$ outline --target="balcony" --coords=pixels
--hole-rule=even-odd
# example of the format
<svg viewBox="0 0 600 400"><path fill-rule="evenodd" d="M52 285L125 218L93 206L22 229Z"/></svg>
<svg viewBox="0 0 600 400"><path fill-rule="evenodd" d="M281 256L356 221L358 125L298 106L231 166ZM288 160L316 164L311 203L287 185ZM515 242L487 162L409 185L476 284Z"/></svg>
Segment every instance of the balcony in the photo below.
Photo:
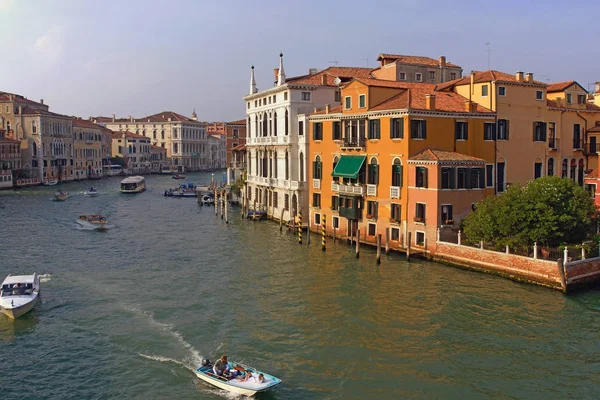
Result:
<svg viewBox="0 0 600 400"><path fill-rule="evenodd" d="M597 144L585 143L583 151L584 151L584 154L589 155L597 155L599 152L600 154L600 144L596 143Z"/></svg>
<svg viewBox="0 0 600 400"><path fill-rule="evenodd" d="M342 217L346 218L350 220L356 220L360 219L361 213L362 210L358 208L352 208L340 207L339 210L339 216Z"/></svg>
<svg viewBox="0 0 600 400"><path fill-rule="evenodd" d="M316 189L320 190L321 188L321 180L319 179L313 179L313 189Z"/></svg>
<svg viewBox="0 0 600 400"><path fill-rule="evenodd" d="M246 169L246 163L244 162L230 162L229 167L235 169L242 169L242 170Z"/></svg>
<svg viewBox="0 0 600 400"><path fill-rule="evenodd" d="M336 183L337 190L332 182L332 191L337 191L342 195L364 196L366 191L365 185L359 184L346 184Z"/></svg>
<svg viewBox="0 0 600 400"><path fill-rule="evenodd" d="M341 148L350 150L355 149L364 149L366 146L366 139L363 137L354 138L350 137L345 137Z"/></svg>
<svg viewBox="0 0 600 400"><path fill-rule="evenodd" d="M377 196L377 185L373 184L367 184L366 190L367 196Z"/></svg>
<svg viewBox="0 0 600 400"><path fill-rule="evenodd" d="M548 147L550 151L557 150L559 147L559 139L551 137L548 140Z"/></svg>
<svg viewBox="0 0 600 400"><path fill-rule="evenodd" d="M579 139L573 139L573 150L583 150L583 140Z"/></svg>
<svg viewBox="0 0 600 400"><path fill-rule="evenodd" d="M299 190L303 189L303 182L295 181L291 181L290 188L292 190Z"/></svg>
<svg viewBox="0 0 600 400"><path fill-rule="evenodd" d="M400 187L396 186L390 186L390 198L394 198L399 199L400 197Z"/></svg>

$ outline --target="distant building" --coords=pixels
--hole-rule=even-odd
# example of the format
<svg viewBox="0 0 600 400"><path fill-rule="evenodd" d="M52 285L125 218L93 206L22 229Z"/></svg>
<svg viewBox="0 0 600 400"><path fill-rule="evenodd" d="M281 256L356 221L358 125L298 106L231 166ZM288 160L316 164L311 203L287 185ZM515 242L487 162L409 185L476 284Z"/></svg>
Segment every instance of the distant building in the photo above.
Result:
<svg viewBox="0 0 600 400"><path fill-rule="evenodd" d="M380 63L380 67L372 71L372 76L378 79L411 82L436 83L441 83L462 78L462 67L451 63L447 62L445 56L440 56L438 60L429 57L389 54L380 54L377 59Z"/></svg>
<svg viewBox="0 0 600 400"><path fill-rule="evenodd" d="M224 135L220 134L210 134L209 137L209 169L222 169L226 167L226 139Z"/></svg>
<svg viewBox="0 0 600 400"><path fill-rule="evenodd" d="M139 174L150 173L151 169L151 148L150 139L142 135L140 135L130 132L114 132L112 138L112 153L114 157L119 157L123 158L124 164L124 169L130 170L127 172Z"/></svg>
<svg viewBox="0 0 600 400"><path fill-rule="evenodd" d="M167 150L162 147L154 145L150 145L150 153L151 171L154 173L160 173L162 168L170 164L170 163L167 157Z"/></svg>
<svg viewBox="0 0 600 400"><path fill-rule="evenodd" d="M13 139L6 134L6 130L0 128L0 189L7 189L13 187L13 171L21 170L21 160L20 141Z"/></svg>
<svg viewBox="0 0 600 400"><path fill-rule="evenodd" d="M228 176L228 184L230 184L241 178L246 169L246 120L242 120L234 121L225 123L226 144Z"/></svg>
<svg viewBox="0 0 600 400"><path fill-rule="evenodd" d="M212 134L218 133L219 134L225 134L226 132L226 123L222 122L215 122L211 123L207 123L206 129L207 133Z"/></svg>
<svg viewBox="0 0 600 400"><path fill-rule="evenodd" d="M74 162L73 169L76 180L103 176L103 171L102 167L103 151L102 147L105 134L105 128L90 121L79 118L73 118L73 132Z"/></svg>

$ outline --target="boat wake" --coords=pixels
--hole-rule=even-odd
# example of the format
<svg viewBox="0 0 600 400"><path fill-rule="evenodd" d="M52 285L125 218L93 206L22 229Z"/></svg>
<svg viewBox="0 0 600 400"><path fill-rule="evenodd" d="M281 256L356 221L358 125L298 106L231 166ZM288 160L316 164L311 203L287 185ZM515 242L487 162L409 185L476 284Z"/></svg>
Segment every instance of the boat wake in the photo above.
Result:
<svg viewBox="0 0 600 400"><path fill-rule="evenodd" d="M150 355L141 353L138 353L138 355L144 358L160 362L167 362L174 363L180 365L193 372L194 372L195 369L186 364L185 362L161 356Z"/></svg>
<svg viewBox="0 0 600 400"><path fill-rule="evenodd" d="M40 281L41 283L48 282L52 279L52 275L48 274L41 274L39 275Z"/></svg>

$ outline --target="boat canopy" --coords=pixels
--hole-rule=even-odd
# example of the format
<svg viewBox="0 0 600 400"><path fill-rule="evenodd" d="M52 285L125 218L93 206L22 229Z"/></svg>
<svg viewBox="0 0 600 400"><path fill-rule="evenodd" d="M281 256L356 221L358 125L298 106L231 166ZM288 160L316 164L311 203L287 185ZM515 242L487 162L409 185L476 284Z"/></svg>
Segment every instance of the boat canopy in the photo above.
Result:
<svg viewBox="0 0 600 400"><path fill-rule="evenodd" d="M34 283L34 275L17 275L13 276L9 276L4 280L3 285L6 284L27 283Z"/></svg>
<svg viewBox="0 0 600 400"><path fill-rule="evenodd" d="M366 156L362 155L351 156L349 155L342 155L340 159L336 165L331 175L335 177L348 178L356 179L364 162L365 162Z"/></svg>

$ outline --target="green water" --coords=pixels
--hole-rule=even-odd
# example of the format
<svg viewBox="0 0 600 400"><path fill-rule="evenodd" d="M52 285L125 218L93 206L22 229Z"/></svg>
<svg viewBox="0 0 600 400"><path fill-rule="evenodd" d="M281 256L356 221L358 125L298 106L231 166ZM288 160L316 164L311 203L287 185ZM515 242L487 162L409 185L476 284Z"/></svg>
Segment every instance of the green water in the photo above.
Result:
<svg viewBox="0 0 600 400"><path fill-rule="evenodd" d="M282 378L283 384L258 398L267 399L594 398L600 398L600 290L569 297L555 291L421 261L406 262L399 256L384 257L380 266L375 265L374 251L364 248L358 261L348 245L330 245L324 254L313 236L313 245L300 247L294 235L279 232L277 223L243 221L235 208L228 225L214 215L214 207L201 207L192 199L163 198L163 190L180 182L164 176L147 177L148 191L138 195L118 194L118 178L64 185L72 196L65 202L50 201L56 186L0 193L0 275L34 271L45 275L42 285L43 304L17 322L0 315L0 394L9 399L215 399L235 397L198 380L192 371L204 356L213 359L222 353ZM74 222L79 214L104 213L113 227L105 232L79 230ZM92 183L102 194L90 199L79 193ZM188 181L208 182L211 174L189 174Z"/></svg>

